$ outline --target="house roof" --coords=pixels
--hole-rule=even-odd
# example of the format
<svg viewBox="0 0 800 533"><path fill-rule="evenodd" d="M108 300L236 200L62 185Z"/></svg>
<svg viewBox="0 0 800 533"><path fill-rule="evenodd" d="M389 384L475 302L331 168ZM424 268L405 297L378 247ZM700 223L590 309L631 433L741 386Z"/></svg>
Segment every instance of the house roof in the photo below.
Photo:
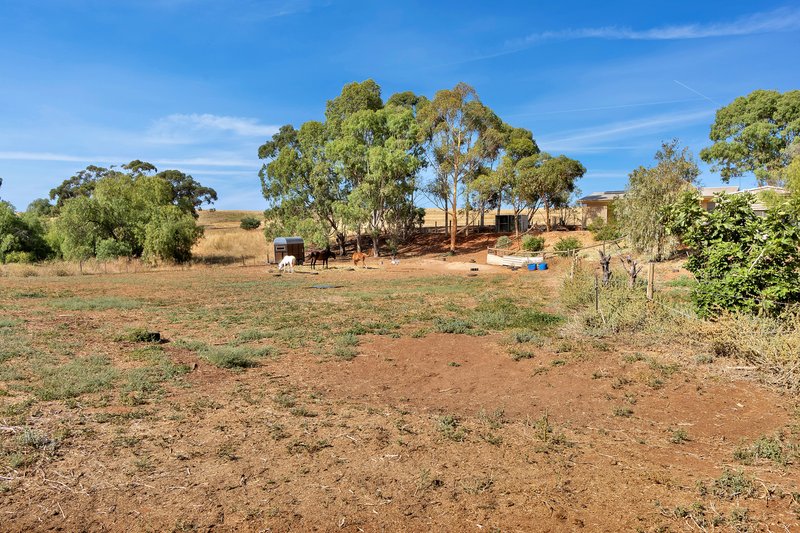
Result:
<svg viewBox="0 0 800 533"><path fill-rule="evenodd" d="M703 198L711 198L718 193L736 194L748 192L755 194L762 192L771 191L783 195L788 194L787 190L779 187L771 186L762 186L748 189L740 190L738 186L717 186L713 187L702 187L698 189ZM625 195L625 191L605 191L603 192L594 192L579 199L578 203L600 202L598 203L610 202Z"/></svg>
<svg viewBox="0 0 800 533"><path fill-rule="evenodd" d="M578 202L606 202L611 201L624 195L626 191L606 191L604 192L594 192L590 194L579 199Z"/></svg>
<svg viewBox="0 0 800 533"><path fill-rule="evenodd" d="M738 186L719 186L717 187L701 187L699 191L703 197L713 197L715 194L723 192L729 194L734 194L740 192Z"/></svg>
<svg viewBox="0 0 800 533"><path fill-rule="evenodd" d="M739 191L735 191L738 193L749 193L756 194L769 191L774 192L781 195L786 195L790 193L784 188L773 186L760 186L754 188L746 189Z"/></svg>

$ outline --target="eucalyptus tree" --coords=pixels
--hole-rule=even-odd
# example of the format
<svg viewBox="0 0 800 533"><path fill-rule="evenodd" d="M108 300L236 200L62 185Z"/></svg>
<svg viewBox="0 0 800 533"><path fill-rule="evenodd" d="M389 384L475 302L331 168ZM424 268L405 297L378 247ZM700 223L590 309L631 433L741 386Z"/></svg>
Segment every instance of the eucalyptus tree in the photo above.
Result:
<svg viewBox="0 0 800 533"><path fill-rule="evenodd" d="M326 147L326 154L347 182L349 191L346 202L339 202L338 211L342 217L355 227L358 237L363 227L371 234L374 256L379 254L380 235L388 230L395 236L413 210L413 194L416 189L416 177L423 163L421 159L421 148L417 140L417 126L411 106L389 104L379 109L361 109L344 117ZM357 241L360 250L360 237Z"/></svg>
<svg viewBox="0 0 800 533"><path fill-rule="evenodd" d="M487 107L481 103L475 90L461 81L452 89L440 90L432 100L421 107L418 114L421 127L420 138L428 142L432 151L437 154L438 171L448 177L450 192L450 250L455 253L458 227L458 214L459 196L464 193L467 182L476 177L481 166L488 159L486 148L481 142L481 136L491 127L496 115Z"/></svg>
<svg viewBox="0 0 800 533"><path fill-rule="evenodd" d="M326 154L327 129L325 124L317 121L305 122L298 131L291 125L282 126L272 139L261 146L258 153L260 159L266 160L259 172L263 195L267 201L265 234L272 237L277 225L291 231L301 227L314 235L334 233L341 254L344 254L345 234L335 208L337 202L346 201L347 191L341 175L335 171Z"/></svg>
<svg viewBox="0 0 800 533"><path fill-rule="evenodd" d="M739 97L728 105L718 110L709 135L714 144L700 151L700 159L712 165L712 170L720 172L723 181L727 182L733 177L738 177L748 172L753 172L761 183L782 184L781 170L791 163L790 147L800 141L800 90L794 90L783 93L771 90L756 90L745 96Z"/></svg>
<svg viewBox="0 0 800 533"><path fill-rule="evenodd" d="M538 161L539 148L530 131L526 129L506 127L502 145L503 153L498 169L483 174L473 185L486 198L497 197L498 203L504 201L511 206L514 213L515 229L515 234L519 234L518 216L527 209L531 217L538 204L538 198L529 194L532 189L529 183L536 178L531 170Z"/></svg>
<svg viewBox="0 0 800 533"><path fill-rule="evenodd" d="M585 167L578 161L563 155L554 157L546 153L542 153L534 158L527 158L519 163L523 168L522 173L530 176L529 180L524 178L522 185L523 193L530 203L540 201L545 212L546 226L547 231L551 231L550 210L566 203L576 187L576 181L584 175L586 171Z"/></svg>

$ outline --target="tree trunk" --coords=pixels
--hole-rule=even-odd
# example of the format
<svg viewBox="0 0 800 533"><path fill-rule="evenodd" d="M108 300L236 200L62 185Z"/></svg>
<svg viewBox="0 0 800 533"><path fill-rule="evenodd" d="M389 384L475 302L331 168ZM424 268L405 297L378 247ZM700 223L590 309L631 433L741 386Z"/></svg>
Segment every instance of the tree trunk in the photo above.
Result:
<svg viewBox="0 0 800 533"><path fill-rule="evenodd" d="M457 189L458 182L456 177L454 177L453 186L453 190L451 218L450 252L455 253L456 249L457 223L457 197L458 187Z"/></svg>
<svg viewBox="0 0 800 533"><path fill-rule="evenodd" d="M445 198L444 209L445 219L444 223L445 231L445 235L449 235L449 202L447 198Z"/></svg>
<svg viewBox="0 0 800 533"><path fill-rule="evenodd" d="M344 235L344 234L337 232L336 235L336 240L338 244L340 256L344 256L345 255L345 251L346 239Z"/></svg>
<svg viewBox="0 0 800 533"><path fill-rule="evenodd" d="M360 252L362 251L361 242L361 233L360 226L357 230L356 235L356 249L359 253Z"/></svg>
<svg viewBox="0 0 800 533"><path fill-rule="evenodd" d="M546 222L545 220L546 229L549 233L551 231L550 210L550 206L548 201L545 201L544 203Z"/></svg>
<svg viewBox="0 0 800 533"><path fill-rule="evenodd" d="M376 234L372 236L373 257L379 257L380 234Z"/></svg>

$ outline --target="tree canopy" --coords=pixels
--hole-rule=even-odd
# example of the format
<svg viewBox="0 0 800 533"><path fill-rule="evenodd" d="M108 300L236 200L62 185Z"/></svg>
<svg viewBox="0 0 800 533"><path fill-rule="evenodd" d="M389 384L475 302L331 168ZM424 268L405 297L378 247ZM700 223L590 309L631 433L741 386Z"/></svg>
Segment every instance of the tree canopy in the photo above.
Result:
<svg viewBox="0 0 800 533"><path fill-rule="evenodd" d="M719 171L724 182L752 171L761 183L780 184L780 170L789 164L791 158L786 151L797 141L800 133L800 89L782 93L770 90L756 90L745 96L736 98L732 103L718 110L710 132L710 138L715 144L700 151L701 160L711 164L713 171Z"/></svg>
<svg viewBox="0 0 800 533"><path fill-rule="evenodd" d="M800 254L800 199L793 198L770 207L763 217L756 215L752 206L755 199L750 193L730 195L720 194L715 197L716 208L710 212L702 209L697 191L685 191L674 204L666 210L666 220L669 231L694 250L686 265L699 282L692 295L699 313L704 316L712 316L726 310L751 312L764 311L773 314L780 314L788 304L800 302Z"/></svg>
<svg viewBox="0 0 800 533"><path fill-rule="evenodd" d="M327 102L325 123L313 121L305 122L298 131L291 125L284 126L266 143L259 148L259 158L266 160L260 172L263 194L268 203L266 234L274 237L277 231L302 231L313 240L328 240L324 235L333 234L343 254L345 235L349 228L360 235L365 231L372 236L373 251L377 256L380 236L384 232L395 234L401 231L415 216L413 201L417 175L423 164L415 112L424 99L409 92L396 94L384 105L379 86L372 80L347 84L339 96ZM313 222L303 221L310 216Z"/></svg>
<svg viewBox="0 0 800 533"><path fill-rule="evenodd" d="M195 222L195 206L217 195L213 190L203 187L189 176L179 171L167 171L159 173L153 165L137 160L115 169L89 167L63 183L51 197L56 198L57 216L52 222L48 237L57 254L67 259L81 260L93 256L104 259L120 256L141 256L149 260L186 261L191 257L191 248L203 232Z"/></svg>
<svg viewBox="0 0 800 533"><path fill-rule="evenodd" d="M656 260L661 260L674 249L675 243L668 232L663 218L665 209L677 200L682 192L693 188L697 183L699 170L687 147L681 148L677 140L662 143L662 147L655 154L656 165L651 167L640 167L631 172L625 195L614 203L614 211L617 217L620 229L634 250L650 254Z"/></svg>
<svg viewBox="0 0 800 533"><path fill-rule="evenodd" d="M128 175L136 178L147 176L151 176L164 181L169 185L170 201L184 212L189 213L196 217L198 208L205 203L210 204L218 199L216 191L211 188L203 186L192 177L178 170L167 170L159 172L153 164L139 160L134 160L117 168L113 166L108 168L91 165L75 174L50 191L50 199L55 201L55 212L59 211L67 200L78 197L91 197L98 182L103 178L121 175Z"/></svg>

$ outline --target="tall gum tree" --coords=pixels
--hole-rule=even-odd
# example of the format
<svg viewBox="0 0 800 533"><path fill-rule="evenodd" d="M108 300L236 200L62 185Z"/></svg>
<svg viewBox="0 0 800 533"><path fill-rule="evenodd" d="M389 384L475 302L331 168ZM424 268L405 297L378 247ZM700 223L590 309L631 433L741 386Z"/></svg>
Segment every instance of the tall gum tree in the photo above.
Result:
<svg viewBox="0 0 800 533"><path fill-rule="evenodd" d="M418 114L421 126L421 138L425 138L438 157L439 171L450 179L450 251L455 252L457 247L458 213L459 197L467 181L478 174L478 170L486 159L485 147L480 144L480 137L490 126L494 113L481 103L475 90L465 83L460 82L454 88L438 91L431 102L421 107Z"/></svg>

